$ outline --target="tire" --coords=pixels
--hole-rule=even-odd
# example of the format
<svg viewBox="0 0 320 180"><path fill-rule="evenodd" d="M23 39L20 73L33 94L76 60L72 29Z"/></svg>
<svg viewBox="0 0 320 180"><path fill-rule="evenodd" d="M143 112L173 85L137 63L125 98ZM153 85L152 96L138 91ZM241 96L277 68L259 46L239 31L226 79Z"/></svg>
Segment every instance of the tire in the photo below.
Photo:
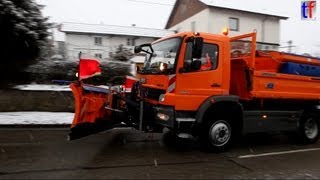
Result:
<svg viewBox="0 0 320 180"><path fill-rule="evenodd" d="M211 152L221 152L225 151L231 146L233 139L234 133L232 129L232 125L231 125L230 121L226 120L218 119L220 120L216 120L208 121L205 125L204 130L200 138L205 149Z"/></svg>
<svg viewBox="0 0 320 180"><path fill-rule="evenodd" d="M299 132L300 141L305 144L310 144L314 143L319 139L320 135L320 131L319 116L318 116L314 113L308 113L302 117L299 124L298 134Z"/></svg>

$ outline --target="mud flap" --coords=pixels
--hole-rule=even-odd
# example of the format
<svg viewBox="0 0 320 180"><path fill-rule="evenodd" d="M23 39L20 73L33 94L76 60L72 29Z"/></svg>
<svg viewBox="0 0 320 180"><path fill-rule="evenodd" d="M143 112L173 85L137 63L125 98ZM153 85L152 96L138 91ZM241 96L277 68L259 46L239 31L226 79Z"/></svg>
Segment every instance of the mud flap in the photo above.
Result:
<svg viewBox="0 0 320 180"><path fill-rule="evenodd" d="M71 127L71 131L68 138L69 140L73 140L81 138L86 136L117 127L126 126L121 123L121 111L116 111L112 110L111 106L114 100L112 94L112 92L107 89L102 88L88 85L84 85L80 82L69 84L74 96L75 106L75 113L73 121Z"/></svg>

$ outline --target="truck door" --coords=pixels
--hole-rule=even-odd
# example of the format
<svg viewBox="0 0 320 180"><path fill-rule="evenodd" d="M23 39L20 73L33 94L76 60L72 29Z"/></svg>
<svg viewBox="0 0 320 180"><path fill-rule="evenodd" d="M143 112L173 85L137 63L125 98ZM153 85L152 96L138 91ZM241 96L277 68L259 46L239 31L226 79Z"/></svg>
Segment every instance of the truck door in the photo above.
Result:
<svg viewBox="0 0 320 180"><path fill-rule="evenodd" d="M179 100L186 102L194 102L192 103L182 103L177 102L176 107L177 110L193 110L197 109L199 104L203 101L204 96L219 95L223 94L225 87L223 87L222 68L223 63L221 54L222 48L222 43L213 42L205 41L203 45L202 53L202 57L196 60L201 60L202 67L198 70L192 70L192 62L196 59L192 59L192 42L188 42L184 44L185 48L185 53L183 63L180 63L179 75L177 76L177 80L176 95L182 97L176 99ZM183 71L180 70L183 69Z"/></svg>

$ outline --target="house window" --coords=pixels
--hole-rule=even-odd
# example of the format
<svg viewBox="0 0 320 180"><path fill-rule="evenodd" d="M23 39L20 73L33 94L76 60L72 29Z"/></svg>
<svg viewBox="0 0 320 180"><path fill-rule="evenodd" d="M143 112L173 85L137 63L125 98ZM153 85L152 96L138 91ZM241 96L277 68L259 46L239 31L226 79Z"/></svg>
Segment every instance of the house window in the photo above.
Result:
<svg viewBox="0 0 320 180"><path fill-rule="evenodd" d="M239 31L239 19L237 18L229 17L229 27L231 31Z"/></svg>
<svg viewBox="0 0 320 180"><path fill-rule="evenodd" d="M273 50L278 50L278 46L274 45L272 47Z"/></svg>
<svg viewBox="0 0 320 180"><path fill-rule="evenodd" d="M102 59L102 54L101 53L97 53L96 52L95 57L98 58Z"/></svg>
<svg viewBox="0 0 320 180"><path fill-rule="evenodd" d="M97 45L102 45L102 37L94 37L94 44Z"/></svg>
<svg viewBox="0 0 320 180"><path fill-rule="evenodd" d="M133 39L135 38L131 39L131 42L132 46L135 46L135 39Z"/></svg>
<svg viewBox="0 0 320 180"><path fill-rule="evenodd" d="M196 23L197 22L193 21L191 23L191 31L195 32L196 30Z"/></svg>
<svg viewBox="0 0 320 180"><path fill-rule="evenodd" d="M257 44L257 50L261 50L262 49L262 45L261 44Z"/></svg>
<svg viewBox="0 0 320 180"><path fill-rule="evenodd" d="M135 46L135 39L133 38L128 38L127 41L127 46Z"/></svg>

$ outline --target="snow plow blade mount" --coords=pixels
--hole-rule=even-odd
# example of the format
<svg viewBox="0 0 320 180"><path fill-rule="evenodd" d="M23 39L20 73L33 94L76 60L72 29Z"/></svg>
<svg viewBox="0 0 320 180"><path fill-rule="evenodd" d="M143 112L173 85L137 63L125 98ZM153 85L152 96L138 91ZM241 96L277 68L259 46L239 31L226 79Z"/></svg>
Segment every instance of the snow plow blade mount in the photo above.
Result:
<svg viewBox="0 0 320 180"><path fill-rule="evenodd" d="M121 110L112 109L112 105L118 107L118 103L121 102L115 98L115 95L112 90L107 89L83 84L81 81L76 83L71 83L70 87L74 96L75 108L75 113L73 121L71 127L71 131L68 138L69 140L73 140L81 138L86 136L117 127L126 127L121 121L123 113Z"/></svg>

